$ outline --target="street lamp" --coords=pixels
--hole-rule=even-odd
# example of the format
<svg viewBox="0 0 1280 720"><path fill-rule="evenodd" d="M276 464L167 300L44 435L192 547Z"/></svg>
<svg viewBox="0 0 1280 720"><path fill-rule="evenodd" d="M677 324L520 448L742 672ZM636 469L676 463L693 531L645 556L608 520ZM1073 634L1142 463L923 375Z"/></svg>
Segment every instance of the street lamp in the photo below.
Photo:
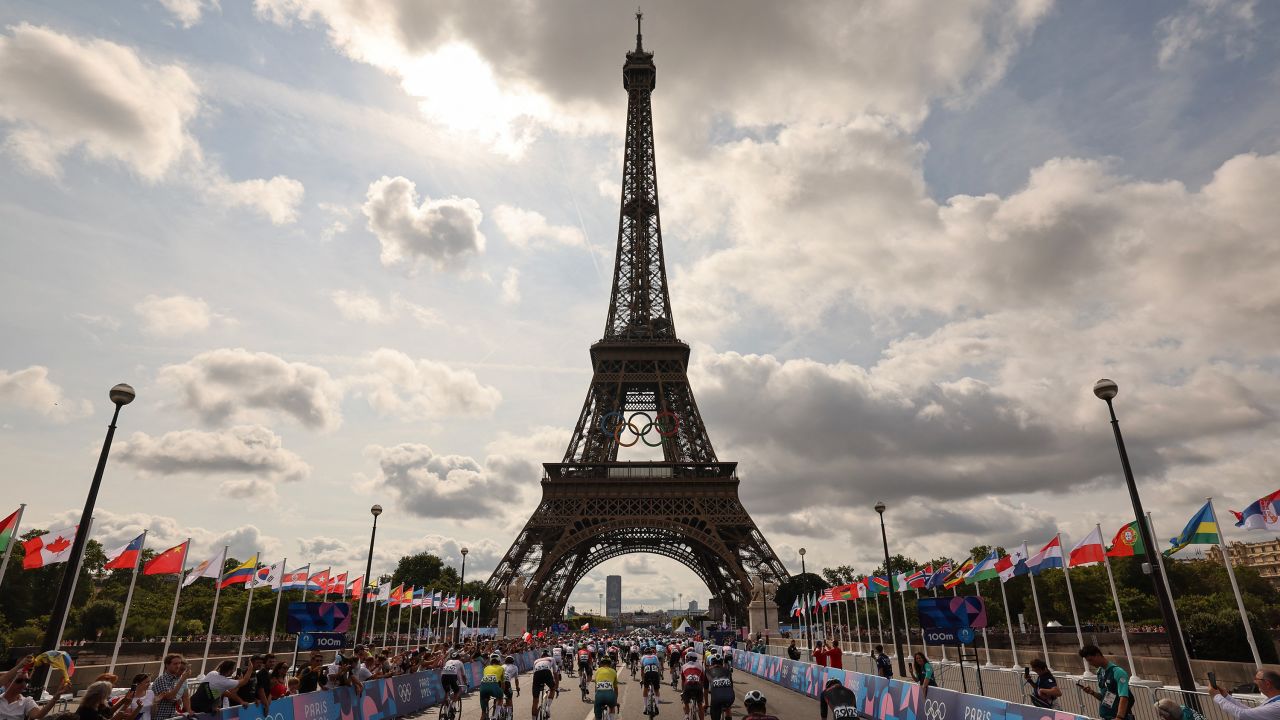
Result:
<svg viewBox="0 0 1280 720"><path fill-rule="evenodd" d="M806 640L811 656L814 648L812 637L811 622L810 614L812 612L807 603L807 599L805 599L804 611L802 615L805 619ZM801 578L803 579L807 572L805 562L806 548L800 547L799 552L802 564L802 571Z"/></svg>
<svg viewBox="0 0 1280 720"><path fill-rule="evenodd" d="M763 573L760 573L762 591L761 596L763 605L764 617L764 629L767 631L769 627L768 602L768 596L767 581Z"/></svg>
<svg viewBox="0 0 1280 720"><path fill-rule="evenodd" d="M1166 591L1157 556L1157 550L1142 506L1125 446L1112 401L1118 394L1118 386L1113 380L1103 378L1097 381L1093 388L1094 394L1107 403L1114 434L1137 526L1145 551L1146 562L1143 571L1151 576L1169 641L1174 667L1181 689L1185 691L1194 691L1196 687L1191 667L1180 640L1172 637L1178 627L1172 600Z"/></svg>
<svg viewBox="0 0 1280 720"><path fill-rule="evenodd" d="M58 649L63 619L71 600L71 594L89 532L92 517L121 408L135 400L136 392L129 384L120 383L110 389L109 398L115 407L77 529L69 556L64 565L64 571L50 615L42 647ZM41 665L37 669L28 686L30 691L38 694L44 686L49 666Z"/></svg>
<svg viewBox="0 0 1280 720"><path fill-rule="evenodd" d="M885 570L888 583L888 602L891 628L891 632L898 660L900 676L907 677L906 667L902 641L896 632L896 625L894 607L895 592L893 575L890 564L890 556L887 544L887 538L884 521L884 513L887 507L881 500L873 507L879 515L885 561Z"/></svg>
<svg viewBox="0 0 1280 720"><path fill-rule="evenodd" d="M460 551L462 556L461 570L457 593L455 599L458 609L456 609L454 642L458 643L460 635L462 590L465 580L465 576L466 558L469 552L468 548L462 547Z"/></svg>
<svg viewBox="0 0 1280 720"><path fill-rule="evenodd" d="M360 620L367 590L371 583L371 570L376 534L377 519L383 511L382 506L375 504L370 509L373 520L369 549L367 558L366 571L359 601L357 616L357 632L355 633L358 644L360 633ZM372 627L365 641L372 642Z"/></svg>

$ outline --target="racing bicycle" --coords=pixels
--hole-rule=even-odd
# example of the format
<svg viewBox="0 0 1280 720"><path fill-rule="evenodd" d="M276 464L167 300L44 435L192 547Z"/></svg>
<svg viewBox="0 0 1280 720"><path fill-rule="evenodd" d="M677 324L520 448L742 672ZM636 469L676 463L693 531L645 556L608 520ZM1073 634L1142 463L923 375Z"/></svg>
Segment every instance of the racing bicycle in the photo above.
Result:
<svg viewBox="0 0 1280 720"><path fill-rule="evenodd" d="M551 720L550 708L554 695L549 688L545 688L540 695L539 704L539 711L536 720Z"/></svg>

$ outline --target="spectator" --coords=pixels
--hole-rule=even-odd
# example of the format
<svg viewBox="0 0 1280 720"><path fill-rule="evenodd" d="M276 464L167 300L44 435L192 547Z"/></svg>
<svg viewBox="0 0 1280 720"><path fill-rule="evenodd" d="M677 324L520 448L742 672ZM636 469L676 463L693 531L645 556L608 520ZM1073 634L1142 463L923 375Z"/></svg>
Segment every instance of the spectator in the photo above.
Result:
<svg viewBox="0 0 1280 720"><path fill-rule="evenodd" d="M1031 686L1031 701L1034 706L1044 708L1057 708L1057 700L1062 694L1053 675L1044 660L1040 658L1035 658L1030 663L1029 667L1024 669L1024 682Z"/></svg>
<svg viewBox="0 0 1280 720"><path fill-rule="evenodd" d="M877 674L882 677L889 678L893 677L892 661L885 652L882 645L876 645L873 650L873 656L875 663Z"/></svg>
<svg viewBox="0 0 1280 720"><path fill-rule="evenodd" d="M789 658L794 661L801 659L801 654L796 644L796 642L793 638L787 648L787 654Z"/></svg>
<svg viewBox="0 0 1280 720"><path fill-rule="evenodd" d="M0 720L39 720L48 715L63 694L70 690L70 682L65 679L49 701L43 705L38 705L34 699L23 694L27 689L30 678L24 668L27 663L21 663L16 667L18 672L5 674L10 678L0 698Z"/></svg>
<svg viewBox="0 0 1280 720"><path fill-rule="evenodd" d="M132 689L125 695L117 710L113 710L109 703L113 685L108 681L103 680L94 682L87 689L75 714L79 720L125 720L134 718L141 712L135 703L135 693Z"/></svg>
<svg viewBox="0 0 1280 720"><path fill-rule="evenodd" d="M150 691L154 694L150 712L152 720L166 720L187 711L187 694L185 684L189 672L184 657L178 654L170 654L164 658L162 673L150 684Z"/></svg>
<svg viewBox="0 0 1280 720"><path fill-rule="evenodd" d="M815 647L811 652L812 659L817 664L821 666L825 666L828 664L827 657L827 651L822 640L818 640Z"/></svg>
<svg viewBox="0 0 1280 720"><path fill-rule="evenodd" d="M212 696L214 709L228 707L231 701L243 707L251 705L251 696L247 697L241 693L252 680L253 672L243 672L238 680L233 675L236 668L235 661L231 660L224 660L212 671L205 675L203 685L208 685L207 691Z"/></svg>
<svg viewBox="0 0 1280 720"><path fill-rule="evenodd" d="M154 703L154 693L151 688L151 680L149 675L145 673L136 674L131 683L131 688L134 698L134 704L138 711L138 720L151 720L151 710Z"/></svg>
<svg viewBox="0 0 1280 720"><path fill-rule="evenodd" d="M1097 691L1081 683L1077 684L1084 692L1099 700L1099 717L1105 720L1133 720L1133 694L1129 687L1129 674L1113 662L1109 661L1098 647L1092 644L1081 647L1078 654L1096 671L1098 684Z"/></svg>
<svg viewBox="0 0 1280 720"><path fill-rule="evenodd" d="M1194 709L1185 705L1180 705L1174 700L1167 698L1162 698L1154 704L1159 720L1204 720L1204 716Z"/></svg>
<svg viewBox="0 0 1280 720"><path fill-rule="evenodd" d="M1266 702L1257 707L1251 708L1242 704L1225 691L1219 688L1211 687L1209 691L1215 702L1225 713L1236 720L1280 720L1280 681L1280 674L1272 670L1259 670L1255 673L1254 680L1259 692L1267 698Z"/></svg>
<svg viewBox="0 0 1280 720"><path fill-rule="evenodd" d="M916 682L924 689L936 684L933 667L923 652L915 652L913 658L913 676Z"/></svg>
<svg viewBox="0 0 1280 720"><path fill-rule="evenodd" d="M831 668L838 669L843 669L843 652L839 646L838 640L832 640L827 654L828 660L828 664Z"/></svg>
<svg viewBox="0 0 1280 720"><path fill-rule="evenodd" d="M319 653L312 653L307 666L301 668L297 674L299 681L299 692L304 694L327 688L329 672L323 663L323 656Z"/></svg>
<svg viewBox="0 0 1280 720"><path fill-rule="evenodd" d="M300 680L297 676L289 677L287 681L287 685L286 696L299 695Z"/></svg>

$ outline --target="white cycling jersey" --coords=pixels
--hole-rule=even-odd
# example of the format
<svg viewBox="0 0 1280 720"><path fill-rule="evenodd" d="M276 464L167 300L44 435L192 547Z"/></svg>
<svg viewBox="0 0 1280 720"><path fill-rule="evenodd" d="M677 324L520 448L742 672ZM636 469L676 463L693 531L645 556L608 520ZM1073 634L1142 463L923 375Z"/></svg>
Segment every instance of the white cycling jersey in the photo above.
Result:
<svg viewBox="0 0 1280 720"><path fill-rule="evenodd" d="M461 677L464 672L464 664L459 660L451 659L446 661L441 670L442 675L453 675Z"/></svg>
<svg viewBox="0 0 1280 720"><path fill-rule="evenodd" d="M535 673L543 670L550 671L554 671L555 667L555 664L551 658L541 658L536 659L533 666L533 670Z"/></svg>

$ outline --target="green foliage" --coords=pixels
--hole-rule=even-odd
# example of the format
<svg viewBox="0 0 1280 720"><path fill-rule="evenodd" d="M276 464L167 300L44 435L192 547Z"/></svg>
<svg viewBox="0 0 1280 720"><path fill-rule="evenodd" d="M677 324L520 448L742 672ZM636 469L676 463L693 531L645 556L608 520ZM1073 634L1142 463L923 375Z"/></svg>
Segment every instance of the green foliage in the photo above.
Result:
<svg viewBox="0 0 1280 720"><path fill-rule="evenodd" d="M785 623L791 620L791 606L797 597L803 595L807 596L810 592L820 592L832 585L815 573L805 573L791 576L787 581L780 583L773 599L777 606L777 615L781 622Z"/></svg>
<svg viewBox="0 0 1280 720"><path fill-rule="evenodd" d="M43 628L37 627L33 625L25 625L10 632L8 636L7 644L10 648L19 647L36 646L41 642L44 632Z"/></svg>
<svg viewBox="0 0 1280 720"><path fill-rule="evenodd" d="M179 625L179 633L186 635L200 635L204 633L205 624L203 621L195 619L189 619Z"/></svg>
<svg viewBox="0 0 1280 720"><path fill-rule="evenodd" d="M93 600L86 605L75 610L69 619L67 635L68 639L81 639L96 640L108 630L113 631L118 628L118 622L122 609L122 605L117 603L105 600Z"/></svg>

